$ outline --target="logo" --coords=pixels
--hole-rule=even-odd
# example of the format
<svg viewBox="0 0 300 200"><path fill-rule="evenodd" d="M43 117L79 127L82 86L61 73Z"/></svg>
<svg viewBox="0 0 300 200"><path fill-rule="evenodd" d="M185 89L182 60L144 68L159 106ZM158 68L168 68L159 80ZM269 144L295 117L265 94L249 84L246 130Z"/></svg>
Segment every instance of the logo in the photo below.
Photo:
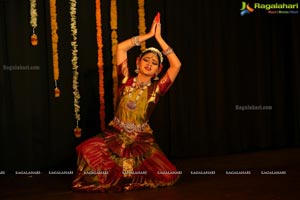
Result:
<svg viewBox="0 0 300 200"><path fill-rule="evenodd" d="M249 2L247 5L247 3L243 1L242 4L242 8L239 10L241 10L240 15L243 16L247 14L249 14L254 11L254 9L250 7Z"/></svg>
<svg viewBox="0 0 300 200"><path fill-rule="evenodd" d="M256 11L259 10L264 11L269 14L297 14L299 13L298 9L298 3L260 3L254 2L252 7L250 7L249 3L247 3L244 1L242 1L242 6L240 10L240 15L242 16L252 13L255 9Z"/></svg>

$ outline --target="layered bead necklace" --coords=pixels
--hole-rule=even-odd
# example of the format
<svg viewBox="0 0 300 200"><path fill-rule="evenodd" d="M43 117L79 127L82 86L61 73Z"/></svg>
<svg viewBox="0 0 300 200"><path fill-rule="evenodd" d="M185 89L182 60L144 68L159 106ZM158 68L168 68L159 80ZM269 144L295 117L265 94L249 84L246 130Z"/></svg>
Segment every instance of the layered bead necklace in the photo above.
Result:
<svg viewBox="0 0 300 200"><path fill-rule="evenodd" d="M137 106L137 102L140 98L140 97L146 88L150 86L151 85L151 81L147 82L146 83L142 82L138 84L137 83L137 79L136 76L133 80L133 82L128 92L129 99L126 105L128 109L133 110L135 110ZM140 90L137 95L135 99L135 100L130 99L132 98L132 94L133 92L136 88L140 88Z"/></svg>

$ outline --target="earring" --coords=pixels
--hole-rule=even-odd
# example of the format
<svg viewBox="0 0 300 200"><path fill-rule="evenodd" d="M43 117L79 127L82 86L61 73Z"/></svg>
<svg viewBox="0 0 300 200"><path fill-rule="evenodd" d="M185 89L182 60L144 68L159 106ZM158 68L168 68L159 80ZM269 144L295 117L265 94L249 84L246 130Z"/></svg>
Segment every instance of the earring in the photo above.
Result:
<svg viewBox="0 0 300 200"><path fill-rule="evenodd" d="M139 68L138 65L135 71L135 73L137 73L138 75L139 71Z"/></svg>
<svg viewBox="0 0 300 200"><path fill-rule="evenodd" d="M158 73L156 73L156 75L154 79L155 81L159 80Z"/></svg>

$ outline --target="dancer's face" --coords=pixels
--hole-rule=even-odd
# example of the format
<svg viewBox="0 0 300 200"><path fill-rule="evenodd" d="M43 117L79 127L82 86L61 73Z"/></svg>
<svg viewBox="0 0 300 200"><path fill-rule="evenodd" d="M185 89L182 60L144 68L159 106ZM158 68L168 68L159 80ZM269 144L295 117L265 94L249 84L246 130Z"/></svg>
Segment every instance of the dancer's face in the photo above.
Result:
<svg viewBox="0 0 300 200"><path fill-rule="evenodd" d="M157 73L158 73L159 67L159 60L157 55L151 52L149 52L142 56L139 63L139 68L140 72L144 74L145 75L152 76Z"/></svg>

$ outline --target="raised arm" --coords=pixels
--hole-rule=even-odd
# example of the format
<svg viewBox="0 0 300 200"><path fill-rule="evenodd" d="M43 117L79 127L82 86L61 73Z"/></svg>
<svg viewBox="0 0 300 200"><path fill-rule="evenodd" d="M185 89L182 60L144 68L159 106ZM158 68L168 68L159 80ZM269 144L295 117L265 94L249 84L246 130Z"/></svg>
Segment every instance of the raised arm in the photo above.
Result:
<svg viewBox="0 0 300 200"><path fill-rule="evenodd" d="M140 44L140 43L153 37L155 33L155 29L157 22L158 21L153 20L153 22L151 28L149 32L143 35L136 36L119 43L117 47L116 57L117 61L117 65L120 65L123 61L127 59L127 51L134 47L135 46L139 46Z"/></svg>
<svg viewBox="0 0 300 200"><path fill-rule="evenodd" d="M162 50L162 52L167 58L169 62L170 66L167 72L172 82L174 81L177 76L179 72L181 67L181 63L179 59L173 50L165 41L162 37L161 34L161 27L160 20L159 18L155 31L155 37L160 46Z"/></svg>

